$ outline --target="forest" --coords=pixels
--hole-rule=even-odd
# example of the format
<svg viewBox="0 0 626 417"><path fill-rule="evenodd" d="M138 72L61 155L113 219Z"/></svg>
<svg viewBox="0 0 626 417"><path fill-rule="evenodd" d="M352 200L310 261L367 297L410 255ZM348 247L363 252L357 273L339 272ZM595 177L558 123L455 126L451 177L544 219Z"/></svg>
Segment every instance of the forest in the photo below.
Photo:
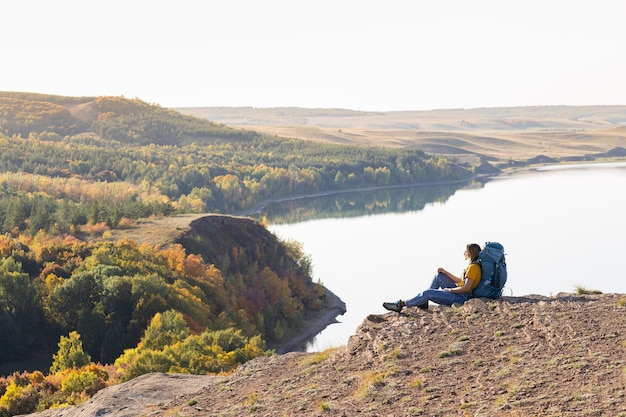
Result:
<svg viewBox="0 0 626 417"><path fill-rule="evenodd" d="M322 191L464 179L472 174L441 157L429 156L418 150L330 145L264 135L213 123L135 100L113 97L85 98L68 98L0 93L0 232L36 234L39 229L52 233L74 233L87 224L105 223L109 227L116 227L120 222L150 216L164 216L176 213L231 213L242 212L269 198Z"/></svg>
<svg viewBox="0 0 626 417"><path fill-rule="evenodd" d="M198 119L134 99L119 97L64 97L0 91L0 365L7 376L0 378L0 417L80 403L104 386L150 372L226 373L254 356L269 354L265 343L282 339L303 320L305 312L322 308L324 288L311 280L311 262L296 242L281 242L258 223L242 219L226 231L205 221L203 234L166 247L129 241L107 241L109 229L132 228L138 219L185 213L238 213L270 198L316 192L467 179L472 174L441 157L429 156L420 151L319 144L296 139L264 135ZM46 365L10 374L20 363L43 357Z"/></svg>
<svg viewBox="0 0 626 417"><path fill-rule="evenodd" d="M41 230L36 236L21 235L14 238L7 234L0 237L0 366L4 368L16 363L26 363L28 358L40 359L39 365L46 364L34 371L15 372L0 380L0 416L26 413L83 401L103 387L150 372L215 373L226 372L254 357L268 354L266 342L279 340L300 323L306 311L317 310L323 305L324 288L310 279L311 263L297 242L282 242L255 221L239 218L222 234L213 222L224 218L216 216L204 221L202 234L188 237L189 242L162 247L125 240L114 242L85 242L71 236L52 236ZM45 361L50 355L53 365Z"/></svg>

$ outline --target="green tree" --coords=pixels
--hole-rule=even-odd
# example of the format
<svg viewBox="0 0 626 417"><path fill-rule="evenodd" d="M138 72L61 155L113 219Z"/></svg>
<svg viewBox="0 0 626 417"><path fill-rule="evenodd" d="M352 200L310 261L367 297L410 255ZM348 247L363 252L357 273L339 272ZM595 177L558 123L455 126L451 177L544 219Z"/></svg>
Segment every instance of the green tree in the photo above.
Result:
<svg viewBox="0 0 626 417"><path fill-rule="evenodd" d="M14 229L23 230L26 228L26 220L30 215L30 207L26 197L20 196L13 196L3 203L3 217L4 219L2 231L10 232Z"/></svg>
<svg viewBox="0 0 626 417"><path fill-rule="evenodd" d="M83 351L82 342L80 338L80 333L73 331L69 333L68 337L61 336L58 346L59 348L56 354L53 355L53 362L49 372L55 373L66 369L79 368L88 365L91 361L91 357Z"/></svg>
<svg viewBox="0 0 626 417"><path fill-rule="evenodd" d="M127 333L128 326L132 318L134 306L132 298L132 277L111 276L105 279L103 283L103 292L102 303L104 310L106 333L104 337L100 351L100 358L103 363L112 363L123 351L130 343Z"/></svg>
<svg viewBox="0 0 626 417"><path fill-rule="evenodd" d="M144 331L155 314L168 310L168 287L164 279L155 274L143 276L135 276L132 280L132 300L134 307L131 320L128 327L128 338L136 343L140 340Z"/></svg>
<svg viewBox="0 0 626 417"><path fill-rule="evenodd" d="M103 327L94 327L97 321L103 321L102 317L93 317L102 315L100 304L100 298L103 290L101 276L95 271L73 273L71 278L64 280L62 284L55 287L50 294L49 303L49 320L58 323L67 331L75 331L92 335L86 338L97 340L103 333Z"/></svg>
<svg viewBox="0 0 626 417"><path fill-rule="evenodd" d="M60 325L62 332L76 331L80 333L86 350L98 361L103 360L100 356L107 333L105 312L103 302L103 296L104 292L103 283L106 277L120 274L120 268L106 265L98 265L87 271L75 271L70 278L65 280L51 291L48 302L48 321Z"/></svg>
<svg viewBox="0 0 626 417"><path fill-rule="evenodd" d="M141 341L141 347L146 349L157 350L162 350L167 346L183 340L189 336L190 330L185 321L182 314L173 310L169 310L162 313L157 313L146 330L144 336Z"/></svg>
<svg viewBox="0 0 626 417"><path fill-rule="evenodd" d="M35 290L27 273L23 272L21 263L15 261L13 257L8 257L0 260L0 335L0 362L8 361L27 356L37 336L37 332L39 328L35 305Z"/></svg>

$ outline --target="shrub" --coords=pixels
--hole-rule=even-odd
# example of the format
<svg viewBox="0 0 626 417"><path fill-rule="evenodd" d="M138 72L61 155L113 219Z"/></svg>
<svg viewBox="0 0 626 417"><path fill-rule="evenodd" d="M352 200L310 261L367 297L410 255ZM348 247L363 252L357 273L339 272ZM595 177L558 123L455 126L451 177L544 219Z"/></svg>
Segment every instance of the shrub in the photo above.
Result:
<svg viewBox="0 0 626 417"><path fill-rule="evenodd" d="M576 294L581 295L597 295L602 294L602 292L598 290L590 290L582 286L577 286L576 289Z"/></svg>
<svg viewBox="0 0 626 417"><path fill-rule="evenodd" d="M91 361L90 356L83 351L82 344L79 332L74 331L69 333L68 337L61 336L58 346L59 346L59 350L53 356L53 363L50 369L52 373L64 370L66 369L77 368L88 365Z"/></svg>

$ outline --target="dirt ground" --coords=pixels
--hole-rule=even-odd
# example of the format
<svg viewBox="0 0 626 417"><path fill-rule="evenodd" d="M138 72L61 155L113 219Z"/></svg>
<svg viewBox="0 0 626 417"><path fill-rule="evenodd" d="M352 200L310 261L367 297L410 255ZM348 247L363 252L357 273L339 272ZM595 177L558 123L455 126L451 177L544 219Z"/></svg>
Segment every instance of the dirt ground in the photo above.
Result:
<svg viewBox="0 0 626 417"><path fill-rule="evenodd" d="M532 296L494 300L472 299L462 306L444 307L432 305L429 310L405 309L402 314L369 315L345 346L316 353L291 353L254 359L226 377L152 374L101 391L90 401L80 406L45 412L40 417L110 416L114 417L147 416L493 416L626 416L626 294L588 295L560 294L554 297Z"/></svg>

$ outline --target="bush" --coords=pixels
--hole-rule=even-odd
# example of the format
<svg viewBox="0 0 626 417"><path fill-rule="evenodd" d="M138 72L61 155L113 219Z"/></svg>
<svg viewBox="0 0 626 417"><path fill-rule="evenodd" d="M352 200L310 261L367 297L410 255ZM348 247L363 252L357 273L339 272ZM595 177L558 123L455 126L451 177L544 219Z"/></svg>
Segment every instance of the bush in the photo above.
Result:
<svg viewBox="0 0 626 417"><path fill-rule="evenodd" d="M72 373L67 376L62 382L61 387L62 392L67 395L74 393L78 393L82 392L95 385L100 379L96 374L90 371L79 371L81 372Z"/></svg>

